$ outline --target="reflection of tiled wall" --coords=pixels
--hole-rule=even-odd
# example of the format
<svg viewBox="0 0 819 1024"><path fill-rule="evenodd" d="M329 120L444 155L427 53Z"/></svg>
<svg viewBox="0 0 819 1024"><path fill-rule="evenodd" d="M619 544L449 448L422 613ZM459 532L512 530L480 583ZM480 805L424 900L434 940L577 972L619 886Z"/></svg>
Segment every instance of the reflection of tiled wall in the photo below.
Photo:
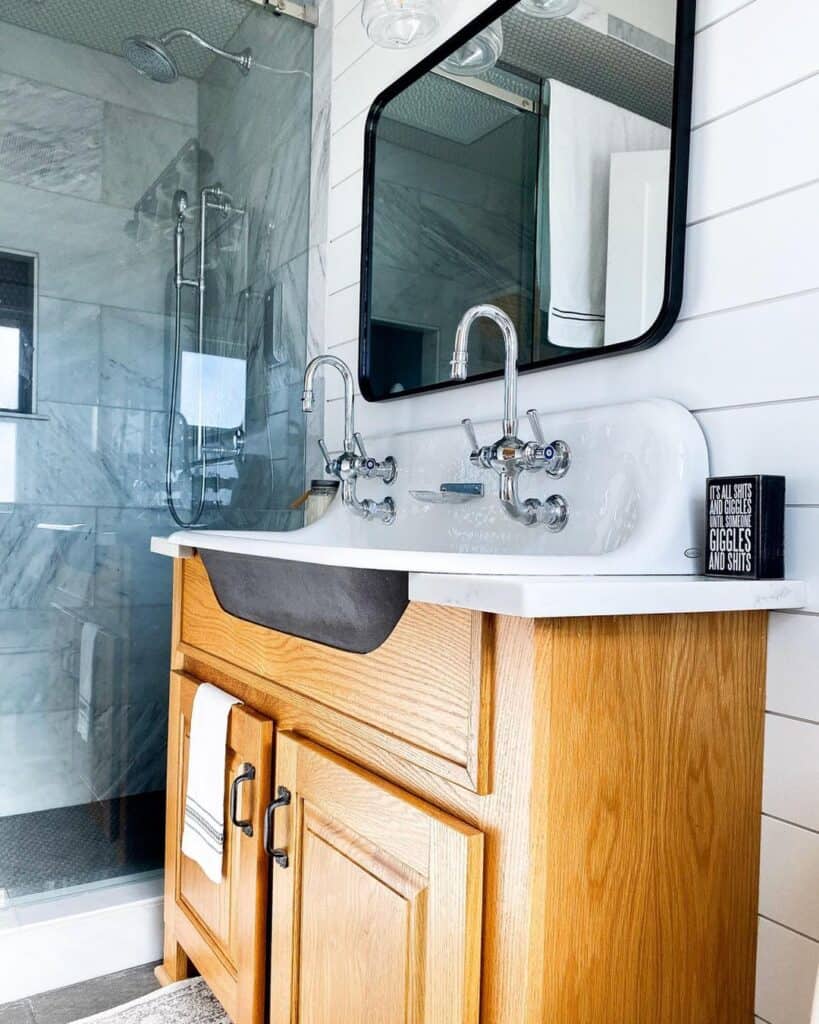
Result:
<svg viewBox="0 0 819 1024"><path fill-rule="evenodd" d="M373 316L391 322L438 328L440 340L436 351L424 352L423 381L434 382L448 377L452 338L462 311L479 302L490 301L501 304L512 315L523 343L532 337L531 315L534 274L534 203L538 137L536 115L511 116L468 146L388 120L389 106L379 128L378 173L375 196L373 284ZM470 372L498 370L503 364L501 333L492 325L479 324L470 353Z"/></svg>
<svg viewBox="0 0 819 1024"><path fill-rule="evenodd" d="M183 169L163 187L196 189L195 169L174 160L197 130L197 88L190 80L162 87L137 76L122 59L3 24L0 54L0 245L40 253L38 412L45 418L0 421L0 726L0 816L163 787L170 588L169 564L149 554L149 535L172 528L164 506L164 456L170 364L169 329L165 315L171 241L164 229L170 195L159 191L156 219L145 213L135 226L132 208L168 166ZM92 719L88 741L76 730L83 624L94 623Z"/></svg>
<svg viewBox="0 0 819 1024"><path fill-rule="evenodd" d="M230 507L222 510L221 519L229 527L282 529L299 524L300 514L287 511L304 487L304 417L299 404L307 340L307 301L310 194L311 85L313 29L290 18L272 18L265 10L252 10L227 47L235 51L251 46L257 63L252 73L239 81L235 68L225 62L213 61L199 87L200 165L201 184L220 181L238 206L245 209L241 253L220 258L217 272L224 305L222 312L227 324L246 327L238 347L244 358L243 337L247 342L247 437L244 461L238 465L238 476L231 489ZM265 341L265 318L270 332Z"/></svg>

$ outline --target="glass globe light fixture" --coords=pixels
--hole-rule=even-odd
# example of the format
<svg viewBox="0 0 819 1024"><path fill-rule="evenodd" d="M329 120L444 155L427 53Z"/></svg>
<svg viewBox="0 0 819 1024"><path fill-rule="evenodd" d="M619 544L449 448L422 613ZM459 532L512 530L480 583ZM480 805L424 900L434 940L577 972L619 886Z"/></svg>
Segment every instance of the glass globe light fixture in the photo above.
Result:
<svg viewBox="0 0 819 1024"><path fill-rule="evenodd" d="M487 26L474 37L443 60L440 65L441 69L451 74L459 76L476 76L494 67L501 55L503 47L503 32L500 18Z"/></svg>
<svg viewBox="0 0 819 1024"><path fill-rule="evenodd" d="M577 8L579 0L519 0L518 9L525 14L533 17L554 19L564 17L570 14Z"/></svg>
<svg viewBox="0 0 819 1024"><path fill-rule="evenodd" d="M362 23L370 39L379 46L394 49L404 49L419 45L431 36L440 25L442 0L364 0L361 17Z"/></svg>

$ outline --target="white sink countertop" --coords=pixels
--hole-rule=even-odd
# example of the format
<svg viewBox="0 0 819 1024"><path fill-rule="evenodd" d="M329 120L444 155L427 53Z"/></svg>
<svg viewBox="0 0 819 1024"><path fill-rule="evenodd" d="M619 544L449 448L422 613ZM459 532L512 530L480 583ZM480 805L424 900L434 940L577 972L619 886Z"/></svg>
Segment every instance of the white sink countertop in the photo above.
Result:
<svg viewBox="0 0 819 1024"><path fill-rule="evenodd" d="M709 471L707 449L699 423L682 405L659 399L560 412L541 416L546 437L567 441L573 457L568 474L557 480L540 473L522 474L521 498L560 493L569 505L569 521L562 533L518 524L506 516L497 498L497 476L469 464L467 443L459 424L365 440L375 458L396 457L399 475L391 487L380 481L359 481L359 497L394 497L398 512L393 525L359 519L336 496L325 516L308 527L282 532L193 529L152 540L152 551L181 558L198 549L330 566L408 572L410 600L525 617L555 617L798 608L806 603L806 587L800 582L711 580L701 577L705 482ZM441 483L484 483L484 497L459 505L419 502L410 492L436 492ZM475 423L482 442L499 436L499 422Z"/></svg>

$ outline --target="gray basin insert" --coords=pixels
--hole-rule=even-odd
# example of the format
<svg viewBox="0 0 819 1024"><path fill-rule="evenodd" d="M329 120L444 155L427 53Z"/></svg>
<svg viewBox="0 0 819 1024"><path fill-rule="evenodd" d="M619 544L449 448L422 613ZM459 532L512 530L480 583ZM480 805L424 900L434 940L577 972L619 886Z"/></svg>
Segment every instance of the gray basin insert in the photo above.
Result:
<svg viewBox="0 0 819 1024"><path fill-rule="evenodd" d="M200 553L219 604L229 614L272 629L349 652L367 653L379 647L390 635L408 605L408 572L328 566L200 549Z"/></svg>

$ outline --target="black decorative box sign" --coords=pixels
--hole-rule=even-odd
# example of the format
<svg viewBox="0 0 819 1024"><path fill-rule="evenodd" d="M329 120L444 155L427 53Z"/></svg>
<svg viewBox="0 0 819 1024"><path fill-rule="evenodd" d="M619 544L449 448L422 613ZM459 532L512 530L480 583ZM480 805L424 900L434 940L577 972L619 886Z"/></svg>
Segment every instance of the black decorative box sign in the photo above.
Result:
<svg viewBox="0 0 819 1024"><path fill-rule="evenodd" d="M785 477L756 475L740 477L716 477L708 479L706 494L706 564L705 575L723 578L758 579L780 579L784 577L784 539Z"/></svg>

